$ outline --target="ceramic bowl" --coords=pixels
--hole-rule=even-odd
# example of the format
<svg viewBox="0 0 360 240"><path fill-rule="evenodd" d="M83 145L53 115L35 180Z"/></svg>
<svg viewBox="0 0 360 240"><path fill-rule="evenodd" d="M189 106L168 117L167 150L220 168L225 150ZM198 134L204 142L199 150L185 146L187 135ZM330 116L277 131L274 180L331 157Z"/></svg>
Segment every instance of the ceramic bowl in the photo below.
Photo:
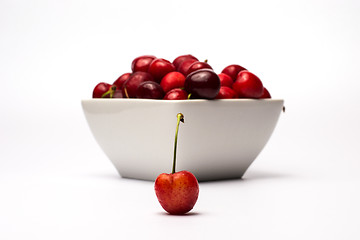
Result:
<svg viewBox="0 0 360 240"><path fill-rule="evenodd" d="M90 129L97 142L122 177L154 181L158 175L164 172L170 173L172 169L174 141L178 112L183 113L185 122L180 124L177 149L177 162L176 171L186 170L190 171L201 181L241 178L245 172L262 150L268 141L278 121L279 116L282 111L284 100L264 99L259 100L251 99L203 100L160 100L138 99L91 99L82 101L82 107Z"/></svg>

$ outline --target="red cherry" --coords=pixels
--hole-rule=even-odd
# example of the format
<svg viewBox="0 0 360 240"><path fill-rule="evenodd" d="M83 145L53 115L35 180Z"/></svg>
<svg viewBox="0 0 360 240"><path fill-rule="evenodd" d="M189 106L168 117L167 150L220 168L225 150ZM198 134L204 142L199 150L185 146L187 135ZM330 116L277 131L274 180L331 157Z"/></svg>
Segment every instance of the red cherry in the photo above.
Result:
<svg viewBox="0 0 360 240"><path fill-rule="evenodd" d="M153 81L153 77L149 73L145 72L134 72L123 85L123 88L122 88L124 96L128 98L135 98L137 89L142 82L149 81Z"/></svg>
<svg viewBox="0 0 360 240"><path fill-rule="evenodd" d="M177 113L177 125L175 135L174 154L173 161L172 174L162 173L156 178L154 187L156 195L160 204L168 213L177 215L184 214L188 212L193 208L197 201L199 193L199 186L198 182L196 178L192 173L188 171L184 171L176 172L176 156L177 142L179 126L180 122L184 122L184 115L181 113Z"/></svg>
<svg viewBox="0 0 360 240"><path fill-rule="evenodd" d="M154 187L156 195L160 204L167 212L171 214L176 215L184 214L188 212L193 208L197 201L199 193L199 186L198 182L196 178L191 172L187 171L181 171L170 174L162 173L156 178Z"/></svg>
<svg viewBox="0 0 360 240"><path fill-rule="evenodd" d="M156 57L151 55L144 55L136 58L132 61L131 68L133 72L141 71L143 72L147 72L150 64Z"/></svg>
<svg viewBox="0 0 360 240"><path fill-rule="evenodd" d="M152 81L145 81L147 82L142 82L138 87L136 93L136 97L138 98L157 99L161 99L163 98L165 94L163 90L160 85L156 82Z"/></svg>
<svg viewBox="0 0 360 240"><path fill-rule="evenodd" d="M220 79L221 86L226 86L231 88L233 84L233 82L232 78L228 75L224 73L222 73L218 74L218 75Z"/></svg>
<svg viewBox="0 0 360 240"><path fill-rule="evenodd" d="M161 80L167 73L175 71L175 67L172 63L165 59L159 58L157 58L153 60L150 65L148 71L153 77L156 82L160 83Z"/></svg>
<svg viewBox="0 0 360 240"><path fill-rule="evenodd" d="M264 90L262 95L259 97L260 99L271 98L271 96L268 90L264 87L264 89L262 90Z"/></svg>
<svg viewBox="0 0 360 240"><path fill-rule="evenodd" d="M92 97L95 98L102 98L104 94L110 90L112 86L112 85L109 84L104 82L101 82L97 84L93 90L93 94ZM110 97L110 93L103 97L105 98L109 98Z"/></svg>
<svg viewBox="0 0 360 240"><path fill-rule="evenodd" d="M188 59L193 59L197 61L198 61L198 59L192 55L188 54L189 55L184 55L178 56L173 62L174 67L175 65L175 67L177 71L182 62Z"/></svg>
<svg viewBox="0 0 360 240"><path fill-rule="evenodd" d="M199 60L191 59L187 59L183 61L179 66L177 70L177 71L181 73L185 76L187 75L187 72L191 64L198 61Z"/></svg>
<svg viewBox="0 0 360 240"><path fill-rule="evenodd" d="M210 99L214 99L217 95L219 91L220 87L220 80L218 76L213 70L209 69L200 69L188 75L185 80L185 84L184 86L185 90L189 93L191 93L191 98Z"/></svg>
<svg viewBox="0 0 360 240"><path fill-rule="evenodd" d="M263 85L260 79L254 74L246 70L242 71L240 71L233 85L233 87L234 91L238 93L240 99L241 98L259 98L263 93Z"/></svg>
<svg viewBox="0 0 360 240"><path fill-rule="evenodd" d="M122 87L124 83L131 75L131 73L125 73L121 75L118 79L114 81L113 85L115 85L117 89L122 89Z"/></svg>
<svg viewBox="0 0 360 240"><path fill-rule="evenodd" d="M163 77L160 83L161 86L165 92L167 92L175 88L184 88L185 76L179 72L170 72Z"/></svg>
<svg viewBox="0 0 360 240"><path fill-rule="evenodd" d="M237 98L237 94L232 88L225 86L221 86L218 94L216 98L217 99L228 99Z"/></svg>
<svg viewBox="0 0 360 240"><path fill-rule="evenodd" d="M231 65L230 65L226 67L222 70L222 73L224 73L228 75L232 78L233 81L235 81L237 76L240 71L246 70L245 68L239 65L235 64Z"/></svg>
<svg viewBox="0 0 360 240"><path fill-rule="evenodd" d="M186 100L188 98L188 94L185 90L178 88L174 88L167 92L164 98L164 100Z"/></svg>
<svg viewBox="0 0 360 240"><path fill-rule="evenodd" d="M193 72L201 69L212 69L212 68L206 61L204 62L197 61L197 62L192 63L189 67L187 71L186 75L188 75Z"/></svg>

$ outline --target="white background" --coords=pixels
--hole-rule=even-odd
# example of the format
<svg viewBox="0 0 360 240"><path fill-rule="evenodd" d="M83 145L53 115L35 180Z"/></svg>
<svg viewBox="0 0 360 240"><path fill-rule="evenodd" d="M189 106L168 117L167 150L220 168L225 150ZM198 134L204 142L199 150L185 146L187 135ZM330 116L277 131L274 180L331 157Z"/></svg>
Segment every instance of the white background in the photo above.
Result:
<svg viewBox="0 0 360 240"><path fill-rule="evenodd" d="M166 237L177 239L360 239L360 201L359 125L360 37L360 2L355 0L335 1L287 1L283 0L223 1L157 1L134 0L130 1L50 1L0 0L0 239L162 239ZM100 81L112 83L122 73L130 71L131 60L140 55L152 54L172 61L176 56L189 53L201 59L207 59L218 73L227 65L235 63L242 65L259 76L274 98L285 99L286 113L281 115L277 128L266 147L241 180L201 183L199 200L190 215L181 217L166 215L155 198L152 182L122 179L97 145L90 132L81 109L80 100L91 97L93 87Z"/></svg>

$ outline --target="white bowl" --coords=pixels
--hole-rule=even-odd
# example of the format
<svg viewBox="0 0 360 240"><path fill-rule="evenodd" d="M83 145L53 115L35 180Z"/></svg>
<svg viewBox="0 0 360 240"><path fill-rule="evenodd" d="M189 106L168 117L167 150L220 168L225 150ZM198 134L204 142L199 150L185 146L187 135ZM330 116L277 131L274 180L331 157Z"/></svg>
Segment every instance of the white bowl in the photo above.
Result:
<svg viewBox="0 0 360 240"><path fill-rule="evenodd" d="M159 100L137 99L91 99L82 101L82 106L89 126L96 140L122 177L154 181L158 175L164 172L171 173L172 167L174 141L177 119L177 114L180 112L184 114L185 123L181 123L178 138L176 171L186 170L190 171L201 181L216 180L234 178L241 178L251 164L262 150L269 139L276 125L283 106L283 100L265 99L260 100L250 99L208 100Z"/></svg>

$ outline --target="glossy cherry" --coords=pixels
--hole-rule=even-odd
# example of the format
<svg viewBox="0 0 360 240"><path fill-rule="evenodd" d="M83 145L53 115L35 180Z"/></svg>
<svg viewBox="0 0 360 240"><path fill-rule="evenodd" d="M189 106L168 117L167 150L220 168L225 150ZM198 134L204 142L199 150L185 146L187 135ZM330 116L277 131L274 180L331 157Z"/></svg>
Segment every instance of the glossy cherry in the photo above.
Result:
<svg viewBox="0 0 360 240"><path fill-rule="evenodd" d="M167 92L175 88L183 88L184 86L185 80L185 76L179 72L174 71L176 72L171 72L165 75L162 79L160 83L161 86L165 92Z"/></svg>
<svg viewBox="0 0 360 240"><path fill-rule="evenodd" d="M188 55L183 55L179 56L176 58L175 58L173 62L172 62L176 69L177 71L179 67L182 63L182 62L188 59L193 59L197 61L198 61L198 59L192 55L190 54L186 54Z"/></svg>
<svg viewBox="0 0 360 240"><path fill-rule="evenodd" d="M132 61L131 68L133 72L141 71L143 72L147 72L150 64L156 57L152 55L144 55L136 58Z"/></svg>
<svg viewBox="0 0 360 240"><path fill-rule="evenodd" d="M185 90L189 93L191 94L191 98L196 98L213 99L217 96L220 89L220 80L217 74L213 71L209 69L201 69L191 73L186 77L185 84Z"/></svg>
<svg viewBox="0 0 360 240"><path fill-rule="evenodd" d="M120 75L118 79L114 81L113 85L115 85L117 89L122 89L122 87L124 83L131 75L131 73L125 73L121 75L121 77Z"/></svg>
<svg viewBox="0 0 360 240"><path fill-rule="evenodd" d="M206 62L208 61L203 62L199 61L192 63L189 67L187 71L186 75L188 75L193 72L201 69L214 69Z"/></svg>
<svg viewBox="0 0 360 240"><path fill-rule="evenodd" d="M271 98L271 96L268 90L264 87L263 92L263 94L259 97L260 99Z"/></svg>
<svg viewBox="0 0 360 240"><path fill-rule="evenodd" d="M237 94L232 88L225 86L221 86L218 94L216 97L216 99L230 99L237 98Z"/></svg>
<svg viewBox="0 0 360 240"><path fill-rule="evenodd" d="M232 78L233 81L235 81L237 76L240 71L246 70L245 68L241 66L236 64L231 64L233 65L230 65L226 67L222 70L222 73L224 73L228 75Z"/></svg>
<svg viewBox="0 0 360 240"><path fill-rule="evenodd" d="M232 78L228 75L224 73L219 73L221 74L218 74L220 80L221 86L226 86L231 88L233 84L233 82Z"/></svg>
<svg viewBox="0 0 360 240"><path fill-rule="evenodd" d="M163 98L165 94L163 90L160 85L156 82L152 81L147 81L142 83L141 83L137 89L136 96L138 98L157 99L161 99Z"/></svg>
<svg viewBox="0 0 360 240"><path fill-rule="evenodd" d="M112 98L124 98L125 97L121 89L116 89L113 93Z"/></svg>
<svg viewBox="0 0 360 240"><path fill-rule="evenodd" d="M150 65L148 71L153 77L156 82L160 83L161 80L167 73L172 72L176 70L174 65L172 63L165 59L161 58L157 58L153 60Z"/></svg>
<svg viewBox="0 0 360 240"><path fill-rule="evenodd" d="M112 85L104 82L101 82L97 84L93 90L93 94L92 97L95 98L109 98L110 96L110 94L103 95L106 93L111 89Z"/></svg>
<svg viewBox="0 0 360 240"><path fill-rule="evenodd" d="M174 88L167 92L164 97L164 100L186 100L188 97L188 93L184 90L180 88Z"/></svg>
<svg viewBox="0 0 360 240"><path fill-rule="evenodd" d="M153 77L149 73L145 72L134 72L123 85L123 88L122 88L124 96L127 98L135 98L137 89L141 83L148 81L153 81Z"/></svg>
<svg viewBox="0 0 360 240"><path fill-rule="evenodd" d="M254 74L246 70L242 71L240 71L233 85L233 87L234 91L238 93L239 98L260 98L263 93L263 85L260 79Z"/></svg>

